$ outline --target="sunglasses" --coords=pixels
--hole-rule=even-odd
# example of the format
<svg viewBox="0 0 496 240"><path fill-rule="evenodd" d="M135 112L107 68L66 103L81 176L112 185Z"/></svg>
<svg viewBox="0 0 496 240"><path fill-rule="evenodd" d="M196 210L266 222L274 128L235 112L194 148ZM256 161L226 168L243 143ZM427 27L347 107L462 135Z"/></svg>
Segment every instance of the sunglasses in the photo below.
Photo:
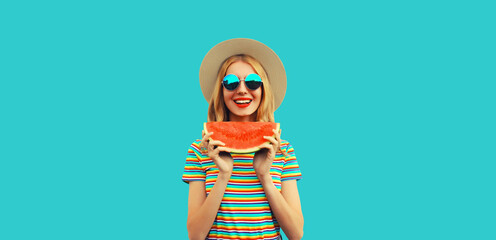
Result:
<svg viewBox="0 0 496 240"><path fill-rule="evenodd" d="M250 74L244 79L245 85L248 89L252 90L256 90L257 89L262 85L262 81L260 76L254 73ZM233 74L229 74L224 77L222 83L224 87L225 88L230 91L237 89L240 84L240 80L237 76Z"/></svg>

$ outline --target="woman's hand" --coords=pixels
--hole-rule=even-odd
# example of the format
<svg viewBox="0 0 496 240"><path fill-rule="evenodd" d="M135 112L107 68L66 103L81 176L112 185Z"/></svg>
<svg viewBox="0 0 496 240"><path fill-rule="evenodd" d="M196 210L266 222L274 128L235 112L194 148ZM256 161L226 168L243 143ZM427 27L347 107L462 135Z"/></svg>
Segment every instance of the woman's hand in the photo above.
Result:
<svg viewBox="0 0 496 240"><path fill-rule="evenodd" d="M208 141L213 132L206 134L202 130L202 140L200 144L200 149L203 155L205 152L213 161L219 170L220 173L226 173L231 174L233 169L233 159L229 152L231 151L227 148L223 147L225 144L219 141L214 140Z"/></svg>
<svg viewBox="0 0 496 240"><path fill-rule="evenodd" d="M263 136L271 143L266 143L260 146L261 150L255 153L253 161L253 166L256 173L258 177L266 176L270 175L270 170L277 151L279 151L281 143L280 133L273 129L274 135L275 133L275 138L271 136ZM286 152L282 153L286 156Z"/></svg>

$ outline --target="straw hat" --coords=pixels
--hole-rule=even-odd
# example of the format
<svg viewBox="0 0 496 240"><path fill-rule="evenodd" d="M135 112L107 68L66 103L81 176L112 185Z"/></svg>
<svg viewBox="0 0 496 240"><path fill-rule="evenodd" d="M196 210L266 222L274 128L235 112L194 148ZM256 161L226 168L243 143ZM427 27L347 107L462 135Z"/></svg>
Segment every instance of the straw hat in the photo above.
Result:
<svg viewBox="0 0 496 240"><path fill-rule="evenodd" d="M209 103L217 80L218 72L222 64L228 57L239 54L244 54L252 56L260 62L267 74L274 95L275 107L277 109L283 101L286 90L286 75L284 67L281 60L273 50L261 42L252 39L242 38L237 38L224 41L214 46L205 56L201 64L199 76L200 80L200 84L204 97Z"/></svg>

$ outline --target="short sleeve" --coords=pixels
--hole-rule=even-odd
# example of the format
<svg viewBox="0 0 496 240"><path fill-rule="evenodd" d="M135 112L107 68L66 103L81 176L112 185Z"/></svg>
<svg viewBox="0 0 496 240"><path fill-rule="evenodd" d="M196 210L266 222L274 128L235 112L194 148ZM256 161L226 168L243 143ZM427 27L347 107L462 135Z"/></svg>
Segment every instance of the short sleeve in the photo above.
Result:
<svg viewBox="0 0 496 240"><path fill-rule="evenodd" d="M198 140L191 144L191 145L188 149L184 171L182 176L182 180L187 183L191 181L205 181L206 177L205 171L203 170L202 165L200 159L201 159L201 155L199 151L199 146L200 140Z"/></svg>
<svg viewBox="0 0 496 240"><path fill-rule="evenodd" d="M285 161L283 166L283 170L281 176L281 181L294 180L298 180L302 179L302 175L296 157L293 146L291 144L287 143L285 147L286 152L290 155L285 157Z"/></svg>

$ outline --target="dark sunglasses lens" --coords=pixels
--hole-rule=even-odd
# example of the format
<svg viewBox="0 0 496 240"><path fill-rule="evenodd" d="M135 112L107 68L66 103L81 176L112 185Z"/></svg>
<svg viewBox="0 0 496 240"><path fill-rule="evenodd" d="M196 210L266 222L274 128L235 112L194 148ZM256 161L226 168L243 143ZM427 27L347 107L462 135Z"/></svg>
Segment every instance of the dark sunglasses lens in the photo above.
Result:
<svg viewBox="0 0 496 240"><path fill-rule="evenodd" d="M260 76L256 74L251 74L247 76L245 80L246 87L252 90L256 90L257 89L262 85L262 81Z"/></svg>
<svg viewBox="0 0 496 240"><path fill-rule="evenodd" d="M252 90L256 90L257 89L262 85L262 82L260 82L251 80L249 81L245 81L245 83L247 87L248 88Z"/></svg>
<svg viewBox="0 0 496 240"><path fill-rule="evenodd" d="M232 74L228 74L230 75L225 76L223 80L223 85L226 89L231 91L237 88L239 84L239 80L238 77Z"/></svg>
<svg viewBox="0 0 496 240"><path fill-rule="evenodd" d="M224 85L224 86L226 89L231 91L236 89L239 84L238 82L233 82L235 83L225 84Z"/></svg>

